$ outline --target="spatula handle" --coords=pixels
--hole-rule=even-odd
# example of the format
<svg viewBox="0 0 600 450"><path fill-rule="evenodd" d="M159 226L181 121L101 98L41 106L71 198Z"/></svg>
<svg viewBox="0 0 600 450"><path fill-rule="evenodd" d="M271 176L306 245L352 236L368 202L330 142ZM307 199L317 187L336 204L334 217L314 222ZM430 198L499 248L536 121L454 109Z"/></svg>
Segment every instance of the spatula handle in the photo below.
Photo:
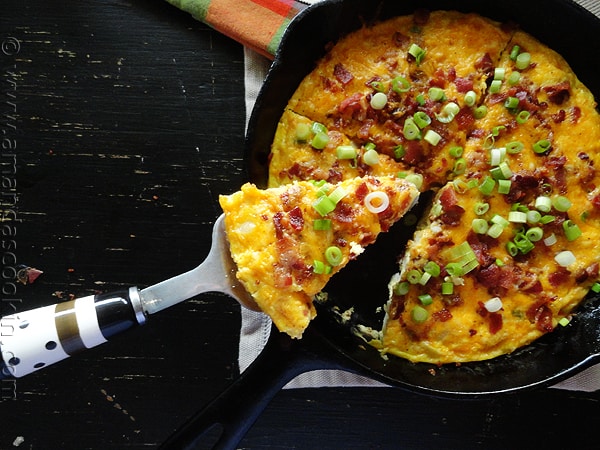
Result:
<svg viewBox="0 0 600 450"><path fill-rule="evenodd" d="M6 316L0 319L0 346L3 363L0 378L9 377L21 377L62 360L85 349L94 347L107 341L110 337L134 326L145 322L145 316L142 310L138 288L132 287L126 290L89 296Z"/></svg>

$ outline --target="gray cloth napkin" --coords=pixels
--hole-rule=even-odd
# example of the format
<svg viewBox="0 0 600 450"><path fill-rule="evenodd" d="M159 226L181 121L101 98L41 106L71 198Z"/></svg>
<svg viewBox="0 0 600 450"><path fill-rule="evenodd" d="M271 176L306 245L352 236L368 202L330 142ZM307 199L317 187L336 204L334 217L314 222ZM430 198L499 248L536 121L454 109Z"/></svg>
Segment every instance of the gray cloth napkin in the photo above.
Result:
<svg viewBox="0 0 600 450"><path fill-rule="evenodd" d="M242 372L251 364L261 351L266 343L271 330L271 320L264 314L241 308L241 325L239 347L239 367ZM337 370L320 370L301 374L290 382L285 388L332 387L348 387L385 386L385 384L360 376ZM246 48L244 52L245 66L245 94L247 119L251 112L256 98L267 73L270 63L268 59ZM592 392L600 389L600 363L552 387L560 389ZM600 0L574 0L578 3L600 17ZM313 0L306 3L314 3L320 0Z"/></svg>

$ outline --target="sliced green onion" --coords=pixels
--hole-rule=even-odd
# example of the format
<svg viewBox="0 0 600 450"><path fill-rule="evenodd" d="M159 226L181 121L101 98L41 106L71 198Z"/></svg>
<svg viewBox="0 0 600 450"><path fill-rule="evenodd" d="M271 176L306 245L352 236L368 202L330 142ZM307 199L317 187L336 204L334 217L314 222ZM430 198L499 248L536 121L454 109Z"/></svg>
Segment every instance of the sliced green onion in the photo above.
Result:
<svg viewBox="0 0 600 450"><path fill-rule="evenodd" d="M369 82L369 86L373 88L375 90L379 92L383 92L385 89L385 84L380 81L376 81Z"/></svg>
<svg viewBox="0 0 600 450"><path fill-rule="evenodd" d="M403 133L404 137L408 140L415 140L420 139L421 135L419 127L416 124L413 119L409 117L405 121L403 129Z"/></svg>
<svg viewBox="0 0 600 450"><path fill-rule="evenodd" d="M521 78L521 74L519 72L515 71L513 71L509 76L507 80L507 81L510 86L514 86L518 84Z"/></svg>
<svg viewBox="0 0 600 450"><path fill-rule="evenodd" d="M474 252L469 243L466 241L458 245L450 248L444 252L444 257L450 261L454 261L464 258L462 257L474 258L476 257Z"/></svg>
<svg viewBox="0 0 600 450"><path fill-rule="evenodd" d="M487 114L488 110L487 106L483 105L477 107L473 112L475 119L480 119L484 118Z"/></svg>
<svg viewBox="0 0 600 450"><path fill-rule="evenodd" d="M534 210L528 210L526 214L527 216L527 223L533 224L537 224L541 219L541 215L538 211Z"/></svg>
<svg viewBox="0 0 600 450"><path fill-rule="evenodd" d="M464 150L463 147L459 146L454 146L449 149L449 154L451 157L458 158L462 156Z"/></svg>
<svg viewBox="0 0 600 450"><path fill-rule="evenodd" d="M566 251L562 251L555 255L555 260L559 265L563 267L567 267L575 262L576 262L576 258L572 252L568 250L564 250Z"/></svg>
<svg viewBox="0 0 600 450"><path fill-rule="evenodd" d="M429 314L428 313L426 309L421 306L417 305L412 309L411 314L412 320L416 323L421 324L419 323L424 323L427 319Z"/></svg>
<svg viewBox="0 0 600 450"><path fill-rule="evenodd" d="M479 263L477 259L475 259L468 262L464 263L462 268L465 274L469 273L477 267L479 266Z"/></svg>
<svg viewBox="0 0 600 450"><path fill-rule="evenodd" d="M332 223L330 219L315 219L313 222L313 229L317 231L322 231L331 229L331 225Z"/></svg>
<svg viewBox="0 0 600 450"><path fill-rule="evenodd" d="M341 186L338 186L328 196L328 198L336 204L344 197L348 194L347 193Z"/></svg>
<svg viewBox="0 0 600 450"><path fill-rule="evenodd" d="M442 295L452 295L454 291L454 284L450 282L443 282L441 285L441 291Z"/></svg>
<svg viewBox="0 0 600 450"><path fill-rule="evenodd" d="M590 289L595 293L600 293L600 282L595 282L591 287Z"/></svg>
<svg viewBox="0 0 600 450"><path fill-rule="evenodd" d="M508 180L512 177L513 173L509 166L508 162L504 161L500 163L499 168L501 172L502 176L504 180Z"/></svg>
<svg viewBox="0 0 600 450"><path fill-rule="evenodd" d="M529 228L526 232L526 237L532 242L536 242L542 239L543 235L543 231L542 228L538 227L531 227L533 228Z"/></svg>
<svg viewBox="0 0 600 450"><path fill-rule="evenodd" d="M440 267L436 262L432 261L428 261L424 266L424 271L428 273L432 276L434 277L438 277L440 275L441 271Z"/></svg>
<svg viewBox="0 0 600 450"><path fill-rule="evenodd" d="M430 279L431 279L432 275L426 272L424 272L423 274L422 272L421 278L420 278L418 283L424 286L427 284Z"/></svg>
<svg viewBox="0 0 600 450"><path fill-rule="evenodd" d="M519 250L522 254L526 254L530 252L534 247L534 245L528 238L525 234L521 232L516 234L513 240L513 241Z"/></svg>
<svg viewBox="0 0 600 450"><path fill-rule="evenodd" d="M504 228L508 227L510 224L510 222L499 214L495 214L491 219L490 221L494 224L497 224L503 227Z"/></svg>
<svg viewBox="0 0 600 450"><path fill-rule="evenodd" d="M354 146L350 145L341 145L343 146L338 146L336 149L336 155L338 159L353 159L357 157L357 150Z"/></svg>
<svg viewBox="0 0 600 450"><path fill-rule="evenodd" d="M503 146L502 148L492 148L490 151L490 165L493 166L498 166L504 159L506 155L506 150Z"/></svg>
<svg viewBox="0 0 600 450"><path fill-rule="evenodd" d="M553 232L552 234L546 237L543 241L544 244L548 247L553 245L557 243L557 238L555 234Z"/></svg>
<svg viewBox="0 0 600 450"><path fill-rule="evenodd" d="M376 110L381 110L386 106L388 99L386 94L382 92L377 92L371 97L370 104L371 107Z"/></svg>
<svg viewBox="0 0 600 450"><path fill-rule="evenodd" d="M509 194L512 182L510 181L512 180L505 179L502 179L498 180L498 193L502 194L504 195Z"/></svg>
<svg viewBox="0 0 600 450"><path fill-rule="evenodd" d="M311 135L311 127L306 123L298 123L295 132L296 140L300 142L307 142Z"/></svg>
<svg viewBox="0 0 600 450"><path fill-rule="evenodd" d="M492 177L488 176L485 177L485 178L479 186L479 191L485 195L491 195L496 184L496 182Z"/></svg>
<svg viewBox="0 0 600 450"><path fill-rule="evenodd" d="M527 221L527 214L523 212L519 211L510 211L508 215L508 221L512 223L526 223Z"/></svg>
<svg viewBox="0 0 600 450"><path fill-rule="evenodd" d="M398 76L393 79L392 80L392 90L397 93L401 93L408 92L411 86L410 82L405 78L401 76Z"/></svg>
<svg viewBox="0 0 600 450"><path fill-rule="evenodd" d="M504 80L506 71L506 69L501 67L496 67L494 70L494 80L500 80L500 81Z"/></svg>
<svg viewBox="0 0 600 450"><path fill-rule="evenodd" d="M406 295L410 290L410 283L409 283L405 281L404 282L400 282L395 284L393 288L393 294L399 296Z"/></svg>
<svg viewBox="0 0 600 450"><path fill-rule="evenodd" d="M454 277L460 277L464 275L465 273L461 264L454 262L449 262L445 267L446 272L451 276Z"/></svg>
<svg viewBox="0 0 600 450"><path fill-rule="evenodd" d="M416 44L413 43L409 48L408 53L415 58L417 65L420 65L424 58L426 53L426 51L424 50Z"/></svg>
<svg viewBox="0 0 600 450"><path fill-rule="evenodd" d="M463 174L466 170L466 168L467 164L466 159L461 157L456 160L453 167L453 174L455 175L459 175Z"/></svg>
<svg viewBox="0 0 600 450"><path fill-rule="evenodd" d="M411 269L407 274L406 277L407 281L411 284L417 284L421 280L422 274L419 270L415 269Z"/></svg>
<svg viewBox="0 0 600 450"><path fill-rule="evenodd" d="M475 105L477 98L477 96L475 92L471 90L466 93L464 99L465 105L471 107Z"/></svg>
<svg viewBox="0 0 600 450"><path fill-rule="evenodd" d="M423 139L430 144L434 146L435 146L439 143L442 138L438 133L431 129L426 132L424 137Z"/></svg>
<svg viewBox="0 0 600 450"><path fill-rule="evenodd" d="M327 133L325 132L318 132L313 138L311 142L312 147L319 150L323 150L329 141L329 137Z"/></svg>
<svg viewBox="0 0 600 450"><path fill-rule="evenodd" d="M490 85L489 90L490 93L492 94L496 94L500 92L502 83L500 80L493 80Z"/></svg>
<svg viewBox="0 0 600 450"><path fill-rule="evenodd" d="M331 246L326 249L325 254L326 261L332 266L335 266L340 265L343 259L343 254L340 248L336 246Z"/></svg>
<svg viewBox="0 0 600 450"><path fill-rule="evenodd" d="M415 101L421 106L423 106L426 102L426 100L424 94L420 93L422 94L418 94L415 98Z"/></svg>
<svg viewBox="0 0 600 450"><path fill-rule="evenodd" d="M428 95L431 100L434 101L445 101L446 97L445 93L442 88L436 87L431 87L428 91Z"/></svg>
<svg viewBox="0 0 600 450"><path fill-rule="evenodd" d="M541 217L540 222L540 223L544 225L553 222L556 218L556 217L552 215L545 215Z"/></svg>
<svg viewBox="0 0 600 450"><path fill-rule="evenodd" d="M313 122L312 127L311 125L311 130L313 134L323 133L327 133L327 129L326 126L321 123L317 122Z"/></svg>
<svg viewBox="0 0 600 450"><path fill-rule="evenodd" d="M566 317L562 317L558 322L559 325L563 327L567 326L570 322L571 321L570 318Z"/></svg>
<svg viewBox="0 0 600 450"><path fill-rule="evenodd" d="M511 241L508 241L506 244L506 249L510 256L513 257L517 256L517 255L519 251L515 243Z"/></svg>
<svg viewBox="0 0 600 450"><path fill-rule="evenodd" d="M377 151L373 149L370 149L363 154L362 159L364 163L370 166L373 166L379 163L379 156Z"/></svg>
<svg viewBox="0 0 600 450"><path fill-rule="evenodd" d="M444 123L448 123L452 121L456 115L460 111L460 107L454 102L449 102L444 106L439 114L436 114L436 118L439 122Z"/></svg>
<svg viewBox="0 0 600 450"><path fill-rule="evenodd" d="M423 174L412 173L410 174L409 174L405 177L406 181L413 183L416 187L417 189L421 189L421 188L423 184Z"/></svg>
<svg viewBox="0 0 600 450"><path fill-rule="evenodd" d="M421 129L422 129L431 124L431 119L426 113L422 111L417 111L413 116L414 123Z"/></svg>
<svg viewBox="0 0 600 450"><path fill-rule="evenodd" d="M573 241L580 237L582 233L582 232L578 225L571 220L569 219L563 222L563 229L565 233L565 235L568 241Z"/></svg>
<svg viewBox="0 0 600 450"><path fill-rule="evenodd" d="M452 180L452 185L455 191L459 193L465 193L469 188L468 184L463 180L458 178Z"/></svg>
<svg viewBox="0 0 600 450"><path fill-rule="evenodd" d="M494 297L484 302L484 306L487 311L492 313L497 312L501 310L503 306L503 304L500 298L501 297Z"/></svg>
<svg viewBox="0 0 600 450"><path fill-rule="evenodd" d="M507 109L513 110L516 109L519 105L519 99L516 97L508 97L505 102L504 105Z"/></svg>
<svg viewBox="0 0 600 450"><path fill-rule="evenodd" d="M507 153L512 154L516 154L523 150L524 146L524 144L518 141L513 141L508 143L507 143L505 148L506 148Z"/></svg>
<svg viewBox="0 0 600 450"><path fill-rule="evenodd" d="M518 54L515 61L515 65L519 70L523 70L529 67L531 61L531 57L530 53L526 52L525 52Z"/></svg>
<svg viewBox="0 0 600 450"><path fill-rule="evenodd" d="M511 48L510 56L509 56L512 61L516 61L517 58L520 52L520 46L518 45L514 45L512 49Z"/></svg>
<svg viewBox="0 0 600 450"><path fill-rule="evenodd" d="M364 146L365 150L372 150L376 149L376 145L372 142L367 142Z"/></svg>
<svg viewBox="0 0 600 450"><path fill-rule="evenodd" d="M394 151L394 157L396 160L400 160L401 159L405 156L406 152L406 151L403 145L398 145L398 146L394 148L393 153Z"/></svg>
<svg viewBox="0 0 600 450"><path fill-rule="evenodd" d="M502 225L494 223L489 228L486 234L491 237L494 238L498 238L503 233L504 229Z"/></svg>
<svg viewBox="0 0 600 450"><path fill-rule="evenodd" d="M313 263L313 273L317 274L321 274L325 273L325 264L321 261L317 260L314 260Z"/></svg>
<svg viewBox="0 0 600 450"><path fill-rule="evenodd" d="M486 213L489 209L490 205L487 203L483 202L479 202L474 205L474 211L476 215L482 215Z"/></svg>
<svg viewBox="0 0 600 450"><path fill-rule="evenodd" d="M516 119L517 123L522 124L526 123L530 117L530 112L528 111L522 110L524 111L521 111L517 114Z"/></svg>
<svg viewBox="0 0 600 450"><path fill-rule="evenodd" d="M418 298L422 305L426 306L432 304L433 302L433 297L429 294L421 294L423 295L419 295Z"/></svg>
<svg viewBox="0 0 600 450"><path fill-rule="evenodd" d="M321 216L325 216L334 210L337 204L327 196L321 196L313 203L313 207Z"/></svg>
<svg viewBox="0 0 600 450"><path fill-rule="evenodd" d="M551 209L552 205L552 201L550 197L544 196L540 196L536 198L535 203L535 207L538 211L545 212L549 212Z"/></svg>
<svg viewBox="0 0 600 450"><path fill-rule="evenodd" d="M552 205L557 211L561 212L565 212L569 210L572 205L571 201L566 197L564 196L557 196L552 199Z"/></svg>
<svg viewBox="0 0 600 450"><path fill-rule="evenodd" d="M533 146L533 150L534 152L539 154L543 153L547 151L551 148L551 142L547 139L542 139L534 144Z"/></svg>
<svg viewBox="0 0 600 450"><path fill-rule="evenodd" d="M488 222L484 219L480 218L476 218L472 220L472 225L471 227L474 232L478 234L486 234L489 228Z"/></svg>

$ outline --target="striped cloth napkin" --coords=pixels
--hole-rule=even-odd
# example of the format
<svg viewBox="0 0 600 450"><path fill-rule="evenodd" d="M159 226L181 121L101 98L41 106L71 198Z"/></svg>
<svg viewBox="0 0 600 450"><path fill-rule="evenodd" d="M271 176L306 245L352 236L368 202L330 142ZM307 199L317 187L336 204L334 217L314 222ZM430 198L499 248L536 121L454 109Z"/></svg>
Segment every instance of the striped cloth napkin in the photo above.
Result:
<svg viewBox="0 0 600 450"><path fill-rule="evenodd" d="M302 10L315 1L275 0L166 0L171 4L189 13L195 18L209 25L218 31L232 38L247 47L269 58L273 58L281 40L283 33L292 19Z"/></svg>
<svg viewBox="0 0 600 450"><path fill-rule="evenodd" d="M246 118L248 118L285 29L293 17L306 7L321 0L166 0L170 3L189 13L194 17L244 45ZM244 371L260 353L265 345L271 330L271 321L266 315L241 308L242 318L239 347L239 363L240 371ZM368 378L336 370L321 370L302 374L290 382L285 388L321 387L386 386L381 383ZM600 363L554 386L554 388L592 392L600 389ZM600 0L573 0L581 5L600 17Z"/></svg>

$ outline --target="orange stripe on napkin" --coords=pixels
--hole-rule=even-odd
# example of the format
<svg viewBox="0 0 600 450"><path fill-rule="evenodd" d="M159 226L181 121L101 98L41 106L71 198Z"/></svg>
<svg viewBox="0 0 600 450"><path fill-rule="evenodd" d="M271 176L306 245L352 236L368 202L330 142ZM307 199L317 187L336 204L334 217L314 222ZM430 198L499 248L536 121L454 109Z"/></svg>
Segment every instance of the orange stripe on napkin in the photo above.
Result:
<svg viewBox="0 0 600 450"><path fill-rule="evenodd" d="M282 36L290 21L302 10L309 5L296 0L166 0L171 4L189 13L194 17L222 33L272 59L277 50Z"/></svg>
<svg viewBox="0 0 600 450"><path fill-rule="evenodd" d="M247 45L257 51L265 53L265 43L269 43L275 33L279 28L283 19L281 15L268 9L266 9L254 2L248 2L236 0L212 0L210 4L205 18L206 22L219 31L227 35L232 36L242 37Z"/></svg>

